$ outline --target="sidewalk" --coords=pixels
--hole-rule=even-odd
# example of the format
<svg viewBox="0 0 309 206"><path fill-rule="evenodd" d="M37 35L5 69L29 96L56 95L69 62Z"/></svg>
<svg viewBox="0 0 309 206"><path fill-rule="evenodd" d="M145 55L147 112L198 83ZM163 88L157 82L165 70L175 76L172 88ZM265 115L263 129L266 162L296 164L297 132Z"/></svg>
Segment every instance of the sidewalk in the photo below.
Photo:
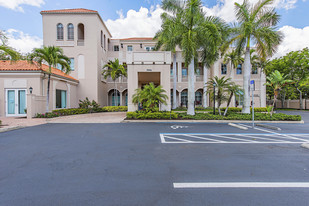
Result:
<svg viewBox="0 0 309 206"><path fill-rule="evenodd" d="M42 119L36 118L30 119L30 120L25 117L1 117L0 120L2 121L2 125L0 127L0 132L10 131L10 130L27 127L32 126L40 125L43 124L47 124L46 119Z"/></svg>

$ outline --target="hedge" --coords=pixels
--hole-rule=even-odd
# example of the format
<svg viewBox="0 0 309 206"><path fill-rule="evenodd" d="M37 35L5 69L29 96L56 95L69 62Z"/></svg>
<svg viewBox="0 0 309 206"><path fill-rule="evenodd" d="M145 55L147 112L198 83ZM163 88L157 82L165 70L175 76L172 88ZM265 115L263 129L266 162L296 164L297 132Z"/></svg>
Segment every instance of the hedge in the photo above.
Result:
<svg viewBox="0 0 309 206"><path fill-rule="evenodd" d="M184 113L180 113L178 114L174 112L127 112L127 119L166 119L193 120L252 120L252 115L250 114L232 113L230 113L226 116L214 115L210 113L197 113L194 116L188 115ZM276 113L271 116L270 114L259 113L255 113L255 120L260 121L301 121L301 116L299 115L289 115L280 113Z"/></svg>
<svg viewBox="0 0 309 206"><path fill-rule="evenodd" d="M127 112L127 119L177 119L179 115L173 112Z"/></svg>
<svg viewBox="0 0 309 206"><path fill-rule="evenodd" d="M78 108L62 109L54 110L51 112L41 114L39 113L34 116L37 118L51 118L55 117L72 115L83 114L91 113L108 112L118 112L123 111L123 112L127 111L127 106L105 106L107 107L97 108L90 108L86 109L82 108Z"/></svg>
<svg viewBox="0 0 309 206"><path fill-rule="evenodd" d="M240 107L229 107L228 110L228 112L241 112L242 110L242 108ZM207 107L209 108L197 107L194 109L197 111L213 111L213 108ZM253 111L258 112L267 112L267 108L265 107L258 107L253 109L255 110ZM187 108L181 107L179 107L172 111L187 111ZM224 107L220 108L221 112L224 112L226 108L227 107ZM218 108L216 108L216 111L218 111ZM250 111L252 111L252 108L250 108Z"/></svg>

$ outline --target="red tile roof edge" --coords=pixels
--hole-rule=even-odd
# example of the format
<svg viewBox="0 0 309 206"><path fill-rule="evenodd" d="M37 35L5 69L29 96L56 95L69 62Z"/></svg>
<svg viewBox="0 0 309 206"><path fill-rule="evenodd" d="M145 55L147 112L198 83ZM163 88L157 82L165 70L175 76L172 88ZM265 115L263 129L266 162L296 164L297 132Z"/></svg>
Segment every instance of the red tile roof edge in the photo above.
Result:
<svg viewBox="0 0 309 206"><path fill-rule="evenodd" d="M74 9L66 9L50 10L44 10L40 12L42 13L98 13L98 11L92 10L81 8L78 8Z"/></svg>

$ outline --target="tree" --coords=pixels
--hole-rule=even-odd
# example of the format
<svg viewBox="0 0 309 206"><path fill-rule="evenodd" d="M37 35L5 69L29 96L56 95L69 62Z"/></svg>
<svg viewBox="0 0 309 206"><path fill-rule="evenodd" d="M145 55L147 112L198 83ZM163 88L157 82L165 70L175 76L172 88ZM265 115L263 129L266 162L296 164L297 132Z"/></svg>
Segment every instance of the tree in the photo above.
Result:
<svg viewBox="0 0 309 206"><path fill-rule="evenodd" d="M224 116L226 116L230 103L232 99L233 95L241 91L242 91L241 87L233 82L233 83L230 84L227 89L228 89L228 90L230 94L228 101L227 106L224 113Z"/></svg>
<svg viewBox="0 0 309 206"><path fill-rule="evenodd" d="M232 78L233 78L233 74L235 67L236 69L238 65L244 62L244 60L242 56L242 53L238 53L234 48L232 51L226 54L225 54L223 62L225 63L223 64L229 64L231 65L231 69L229 77Z"/></svg>
<svg viewBox="0 0 309 206"><path fill-rule="evenodd" d="M104 70L103 70L102 74L105 80L106 79L109 77L114 81L114 93L115 105L118 106L117 98L118 94L116 82L116 79L122 76L127 77L127 70L123 65L119 63L119 59L116 58L115 61L111 61L111 60L105 65L103 67Z"/></svg>
<svg viewBox="0 0 309 206"><path fill-rule="evenodd" d="M146 109L153 109L159 108L160 103L161 104L167 104L166 101L168 98L169 97L165 94L166 92L162 87L161 85L157 86L153 85L155 84L151 82L150 84L146 85L145 85L143 89L137 89L135 94L133 96L132 101L134 104L138 104L141 103L143 108Z"/></svg>
<svg viewBox="0 0 309 206"><path fill-rule="evenodd" d="M70 64L70 59L66 56L63 54L63 50L61 48L52 46L43 46L43 48L38 48L34 49L33 53L29 54L28 58L28 62L32 64L36 63L37 62L41 67L42 63L47 63L49 67L48 71L46 71L48 75L47 93L46 112L50 111L49 110L49 102L50 84L50 80L52 72L52 67L57 67L58 65L61 67L61 71L65 72L67 74L71 71Z"/></svg>
<svg viewBox="0 0 309 206"><path fill-rule="evenodd" d="M176 14L175 18L170 18L170 16L166 14L168 13L164 13L161 15L162 23L161 28L156 34L154 38L155 39L157 40L157 45L156 43L155 50L157 50L162 49L166 51L172 51L173 55L173 105L173 109L176 109L177 105L176 100L177 98L176 93L177 85L177 81L176 54L176 48L180 43L180 39L181 41L180 35L177 35L177 26L180 20L180 16ZM163 9L167 9L167 2L163 2Z"/></svg>
<svg viewBox="0 0 309 206"><path fill-rule="evenodd" d="M281 72L282 74L287 75L289 79L293 80L296 84L293 84L294 89L290 88L293 86L289 86L285 88L290 92L286 92L288 97L291 99L295 98L297 92L299 93L300 107L302 110L303 108L302 100L303 92L305 91L301 85L305 82L308 81L309 75L309 48L305 48L299 51L293 51L289 53L282 57L270 61L266 68L267 75L269 75L272 71L277 70Z"/></svg>
<svg viewBox="0 0 309 206"><path fill-rule="evenodd" d="M277 47L283 39L282 34L276 30L276 25L278 24L280 17L276 12L275 9L270 7L274 0L262 0L254 5L249 4L248 0L244 0L242 4L235 3L235 9L237 21L236 25L233 29L231 39L225 44L225 48L226 47L234 43L238 52L245 51L244 68L243 86L244 92L244 103L242 111L244 113L250 113L250 93L249 84L251 76L251 72L250 49L252 44L254 44L258 55L263 59L273 55Z"/></svg>
<svg viewBox="0 0 309 206"><path fill-rule="evenodd" d="M10 60L15 61L19 59L20 59L20 54L12 48L7 45L7 38L4 33L4 32L0 30L0 59L3 60Z"/></svg>
<svg viewBox="0 0 309 206"><path fill-rule="evenodd" d="M215 23L223 21L217 21L220 19L213 17L205 17L205 13L202 12L202 5L201 0L187 0L183 1L171 0L163 0L162 4L162 8L166 11L163 15L165 15L165 18L169 18L172 23L173 21L175 29L173 29L174 33L173 38L180 42L178 46L182 49L185 62L188 67L188 106L187 115L195 115L194 106L195 97L194 82L194 77L195 68L198 56L198 50L201 49L203 44L205 44L204 40L207 39L207 43L213 43L208 45L207 49L213 53L217 52L216 51L217 47L214 48L213 45L219 45L222 39L219 28L217 27L221 26Z"/></svg>
<svg viewBox="0 0 309 206"><path fill-rule="evenodd" d="M227 101L227 97L228 89L231 85L232 83L230 78L226 78L224 77L220 78L216 76L212 78L207 82L208 88L208 93L212 94L212 97L213 99L214 97L218 104L218 107L219 115L221 115L221 110L220 108L221 104L225 101ZM213 85L215 85L215 89L216 93L214 95L213 90L214 90Z"/></svg>
<svg viewBox="0 0 309 206"><path fill-rule="evenodd" d="M293 81L288 79L287 75L283 75L277 70L276 70L273 72L268 76L267 77L267 82L264 84L272 88L274 93L274 98L272 111L272 113L277 99L278 93L282 88L288 84L294 83L293 82Z"/></svg>

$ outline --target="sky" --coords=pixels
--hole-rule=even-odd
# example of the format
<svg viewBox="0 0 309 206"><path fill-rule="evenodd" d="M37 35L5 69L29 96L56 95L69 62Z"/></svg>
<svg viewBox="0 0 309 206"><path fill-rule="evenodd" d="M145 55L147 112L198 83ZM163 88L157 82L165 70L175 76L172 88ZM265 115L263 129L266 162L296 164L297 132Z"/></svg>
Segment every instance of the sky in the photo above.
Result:
<svg viewBox="0 0 309 206"><path fill-rule="evenodd" d="M42 30L42 18L39 11L46 10L76 8L83 8L97 10L108 27L114 38L137 37L151 37L160 29L161 21L160 16L163 12L160 6L161 0L67 0L0 0L0 30L4 30L9 39L8 44L23 53L30 52L33 48L42 46L42 41L43 37ZM274 57L280 57L291 51L299 50L305 47L309 47L309 0L274 0L273 5L281 16L281 20L278 25L278 30L282 32L285 37ZM231 23L235 22L234 7L234 2L242 3L243 0L202 0L203 4L203 8L207 15L214 15L223 18L227 23ZM259 0L249 0L249 2L255 3Z"/></svg>

